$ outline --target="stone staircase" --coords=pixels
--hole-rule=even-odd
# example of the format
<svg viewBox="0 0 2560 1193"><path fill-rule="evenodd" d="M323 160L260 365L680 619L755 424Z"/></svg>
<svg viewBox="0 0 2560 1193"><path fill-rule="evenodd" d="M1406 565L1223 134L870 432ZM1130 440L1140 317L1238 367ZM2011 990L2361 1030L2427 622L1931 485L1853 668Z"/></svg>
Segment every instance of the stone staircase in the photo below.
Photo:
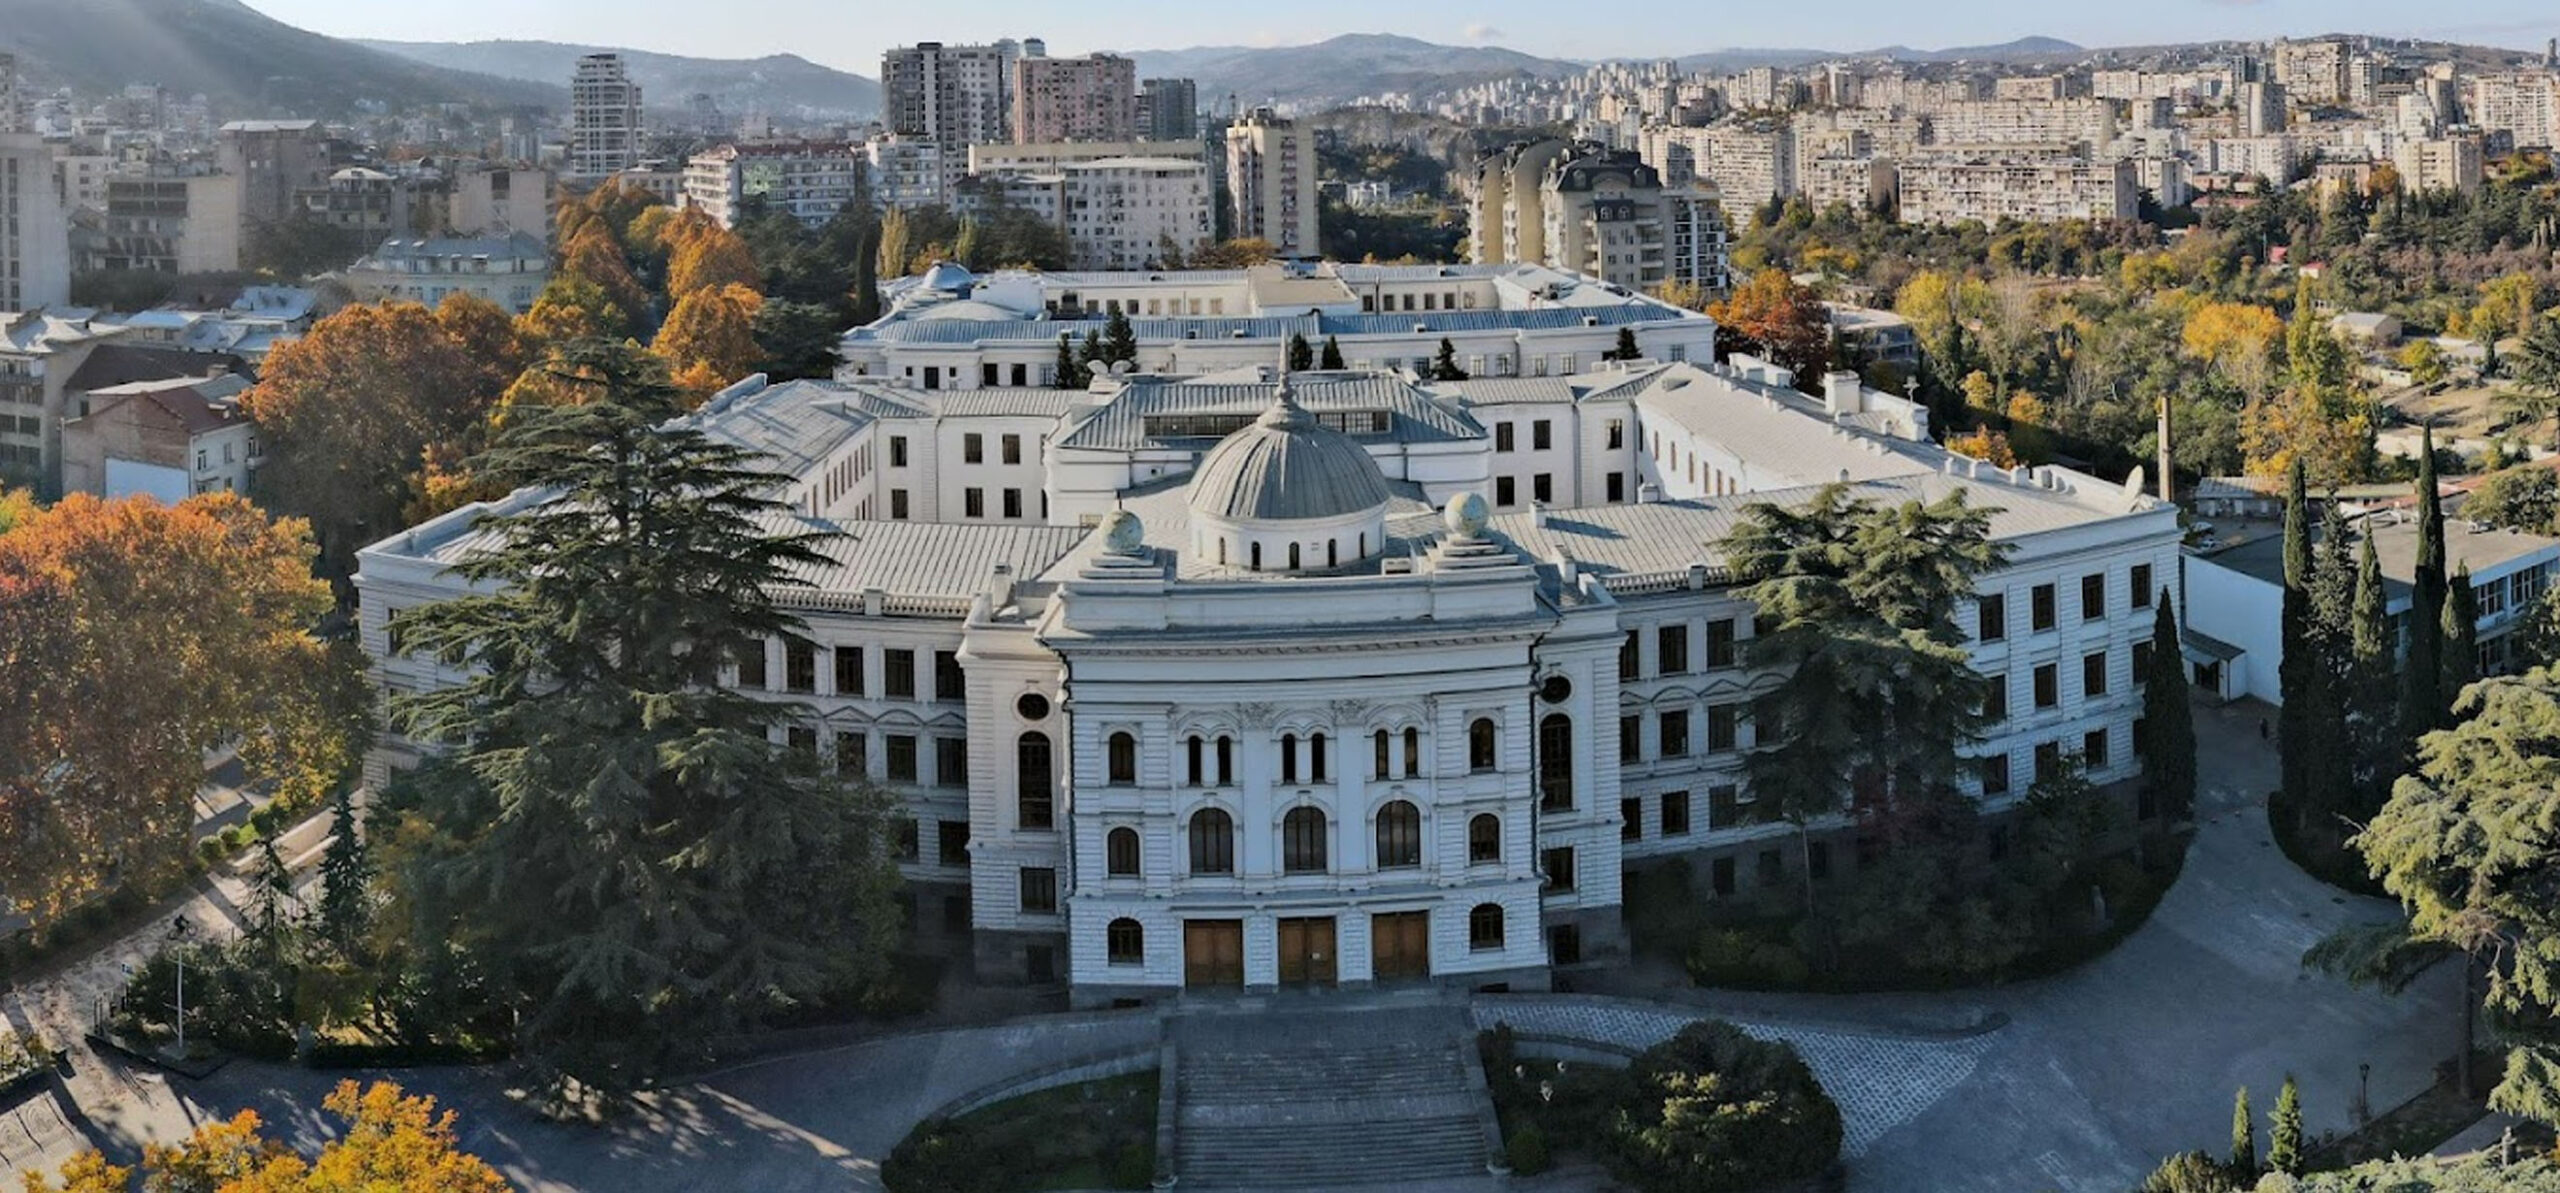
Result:
<svg viewBox="0 0 2560 1193"><path fill-rule="evenodd" d="M1462 1009L1442 1007L1282 1014L1193 1014L1176 1019L1178 1135L1176 1172L1185 1191L1321 1190L1439 1182L1486 1175L1485 1093L1469 1072L1477 1063L1470 1024Z"/></svg>

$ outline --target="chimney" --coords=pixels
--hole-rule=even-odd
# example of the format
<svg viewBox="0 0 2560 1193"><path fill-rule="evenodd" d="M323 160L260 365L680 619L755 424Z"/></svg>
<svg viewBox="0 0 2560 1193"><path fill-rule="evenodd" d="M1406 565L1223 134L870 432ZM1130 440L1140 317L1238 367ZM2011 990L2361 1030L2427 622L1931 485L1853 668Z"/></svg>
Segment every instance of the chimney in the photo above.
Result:
<svg viewBox="0 0 2560 1193"><path fill-rule="evenodd" d="M1656 504L1661 502L1663 498L1662 488L1658 483L1647 482L1639 484L1636 494L1637 504Z"/></svg>
<svg viewBox="0 0 2560 1193"><path fill-rule="evenodd" d="M1826 374L1824 393L1827 411L1835 417L1861 413L1864 409L1862 387L1859 375L1853 371L1841 370Z"/></svg>
<svg viewBox="0 0 2560 1193"><path fill-rule="evenodd" d="M993 607L1000 609L1013 603L1015 582L1013 567L1008 563L998 563L993 566L989 594Z"/></svg>
<svg viewBox="0 0 2560 1193"><path fill-rule="evenodd" d="M2172 410L2165 394L2159 401L2157 424L2157 455L2158 497L2165 505L2173 501Z"/></svg>

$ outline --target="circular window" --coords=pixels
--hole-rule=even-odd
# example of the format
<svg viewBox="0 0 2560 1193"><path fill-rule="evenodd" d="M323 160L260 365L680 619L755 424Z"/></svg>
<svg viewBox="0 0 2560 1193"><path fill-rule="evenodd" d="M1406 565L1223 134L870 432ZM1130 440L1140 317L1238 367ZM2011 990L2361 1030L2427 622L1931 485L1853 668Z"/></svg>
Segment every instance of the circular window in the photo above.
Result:
<svg viewBox="0 0 2560 1193"><path fill-rule="evenodd" d="M1030 692L1019 697L1016 704L1017 713L1023 720L1035 722L1043 720L1049 715L1051 707L1049 699L1040 693Z"/></svg>
<svg viewBox="0 0 2560 1193"><path fill-rule="evenodd" d="M1548 676L1541 682L1539 690L1542 699L1551 704L1564 703L1572 693L1572 683L1562 674Z"/></svg>

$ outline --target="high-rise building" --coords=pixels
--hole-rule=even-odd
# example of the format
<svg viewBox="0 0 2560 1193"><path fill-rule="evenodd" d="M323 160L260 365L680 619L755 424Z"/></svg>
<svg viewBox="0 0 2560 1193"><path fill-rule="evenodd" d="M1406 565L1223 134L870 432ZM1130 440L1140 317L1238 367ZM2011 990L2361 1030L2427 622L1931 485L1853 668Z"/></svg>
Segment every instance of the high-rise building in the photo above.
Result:
<svg viewBox="0 0 2560 1193"><path fill-rule="evenodd" d="M692 156L686 165L683 206L702 211L724 227L735 227L752 199L770 211L787 214L812 227L826 223L860 192L867 162L863 147L841 143L784 143L745 146L722 144Z"/></svg>
<svg viewBox="0 0 2560 1193"><path fill-rule="evenodd" d="M331 171L324 133L315 120L242 120L229 122L220 128L216 161L220 171L238 178L238 214L244 228L283 220L295 210L297 191L325 186Z"/></svg>
<svg viewBox="0 0 2560 1193"><path fill-rule="evenodd" d="M1227 131L1227 180L1234 237L1266 240L1282 258L1311 258L1319 256L1316 148L1313 128L1276 115L1268 108L1258 108L1231 124Z"/></svg>
<svg viewBox="0 0 2560 1193"><path fill-rule="evenodd" d="M2243 82L2238 86L2237 105L2237 134L2244 137L2261 137L2279 134L2285 131L2287 122L2286 93L2284 85L2267 82Z"/></svg>
<svg viewBox="0 0 2560 1193"><path fill-rule="evenodd" d="M1057 58L1027 55L1015 61L1011 100L1011 122L1014 142L1030 144L1070 141L1126 141L1136 138L1137 84L1133 60L1103 53L1080 58Z"/></svg>
<svg viewBox="0 0 2560 1193"><path fill-rule="evenodd" d="M887 50L882 61L883 115L890 132L903 137L933 141L943 147L942 157L947 166L963 162L967 145L1008 141L1012 63L1024 50L1010 40L990 45L948 45L932 41Z"/></svg>
<svg viewBox="0 0 2560 1193"><path fill-rule="evenodd" d="M1671 182L1633 151L1547 141L1512 146L1481 161L1471 181L1470 222L1471 263L1545 265L1640 291L1675 282L1719 291L1728 285L1728 246L1721 204L1713 188Z"/></svg>
<svg viewBox="0 0 2560 1193"><path fill-rule="evenodd" d="M644 130L641 87L627 77L620 54L604 53L581 57L572 84L572 123L568 173L572 178L602 179L635 167L642 156Z"/></svg>
<svg viewBox="0 0 2560 1193"><path fill-rule="evenodd" d="M10 214L0 225L0 311L22 311L68 303L70 275L69 220L49 147L34 133L0 131L0 209Z"/></svg>
<svg viewBox="0 0 2560 1193"><path fill-rule="evenodd" d="M1192 140L1199 136L1197 85L1194 80L1187 78L1155 78L1142 81L1138 102L1138 118L1141 139L1161 141Z"/></svg>
<svg viewBox="0 0 2560 1193"><path fill-rule="evenodd" d="M2274 63L2275 81L2284 85L2291 94L2309 105L2343 104L2349 97L2349 63L2351 48L2347 42L2332 38L2308 41L2288 41L2277 45Z"/></svg>
<svg viewBox="0 0 2560 1193"><path fill-rule="evenodd" d="M12 133L25 131L25 105L19 86L16 60L14 54L0 53L0 133Z"/></svg>

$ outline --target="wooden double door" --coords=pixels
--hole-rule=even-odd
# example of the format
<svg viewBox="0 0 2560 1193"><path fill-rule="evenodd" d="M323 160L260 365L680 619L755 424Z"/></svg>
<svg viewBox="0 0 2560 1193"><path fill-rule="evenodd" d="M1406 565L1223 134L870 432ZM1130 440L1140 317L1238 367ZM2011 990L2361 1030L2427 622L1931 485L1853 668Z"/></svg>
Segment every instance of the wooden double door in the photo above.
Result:
<svg viewBox="0 0 2560 1193"><path fill-rule="evenodd" d="M1429 915L1426 911L1372 914L1371 927L1374 978L1380 981L1427 977L1430 971Z"/></svg>
<svg viewBox="0 0 2560 1193"><path fill-rule="evenodd" d="M1242 920L1186 920L1184 924L1185 986L1196 988L1241 988L1244 984L1244 936Z"/></svg>
<svg viewBox="0 0 2560 1193"><path fill-rule="evenodd" d="M1337 981L1336 922L1332 917L1289 917L1278 920L1278 971L1281 984L1330 985Z"/></svg>

